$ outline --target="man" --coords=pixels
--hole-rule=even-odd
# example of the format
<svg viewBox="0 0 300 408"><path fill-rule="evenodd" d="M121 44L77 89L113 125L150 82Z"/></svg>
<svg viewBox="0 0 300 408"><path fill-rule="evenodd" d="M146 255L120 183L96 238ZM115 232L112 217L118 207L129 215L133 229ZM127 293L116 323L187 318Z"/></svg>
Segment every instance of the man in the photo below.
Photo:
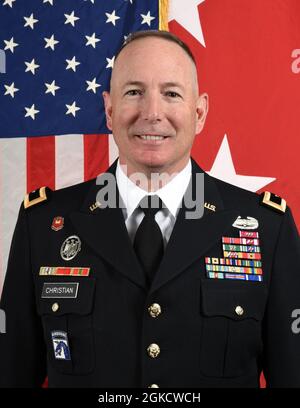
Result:
<svg viewBox="0 0 300 408"><path fill-rule="evenodd" d="M289 209L283 199L267 192L260 196L207 176L189 156L194 138L203 128L208 109L208 96L204 93L199 96L195 62L187 46L169 33L152 31L132 34L116 58L111 80L111 90L103 93L108 127L112 132L119 149L119 159L98 179L54 192L44 189L29 194L21 208L13 239L1 305L6 312L7 333L0 336L0 383L7 386L40 386L47 375L50 387L258 387L262 368L269 387L300 387L300 339L295 321L300 309L299 237ZM112 186L114 178L118 186Z"/></svg>

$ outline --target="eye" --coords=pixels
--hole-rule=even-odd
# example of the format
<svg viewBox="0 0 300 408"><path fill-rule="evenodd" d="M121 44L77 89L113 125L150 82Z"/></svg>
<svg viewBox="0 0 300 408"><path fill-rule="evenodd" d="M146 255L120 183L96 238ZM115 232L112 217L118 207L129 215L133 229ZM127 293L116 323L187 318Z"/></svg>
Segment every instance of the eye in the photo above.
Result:
<svg viewBox="0 0 300 408"><path fill-rule="evenodd" d="M133 89L128 91L124 94L127 95L132 96L141 95L142 93L142 91L138 89Z"/></svg>
<svg viewBox="0 0 300 408"><path fill-rule="evenodd" d="M164 94L166 94L166 96L168 96L172 98L180 98L181 96L181 95L174 91L168 91Z"/></svg>

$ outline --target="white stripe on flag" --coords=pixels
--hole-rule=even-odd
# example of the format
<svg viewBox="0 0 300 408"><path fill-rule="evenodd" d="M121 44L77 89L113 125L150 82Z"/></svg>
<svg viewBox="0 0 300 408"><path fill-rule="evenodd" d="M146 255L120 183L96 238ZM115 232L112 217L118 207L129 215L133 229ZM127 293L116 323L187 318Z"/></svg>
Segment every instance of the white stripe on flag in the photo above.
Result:
<svg viewBox="0 0 300 408"><path fill-rule="evenodd" d="M109 153L109 165L111 165L115 160L118 157L119 153L118 148L115 142L112 134L110 134L109 137L109 147L108 145Z"/></svg>
<svg viewBox="0 0 300 408"><path fill-rule="evenodd" d="M26 138L12 138L8 139L0 139L0 188L1 195L0 204L0 265L0 293L1 293L4 278L7 266L7 261L13 233L16 222L19 209L22 201L26 192Z"/></svg>
<svg viewBox="0 0 300 408"><path fill-rule="evenodd" d="M55 189L58 189L76 184L84 181L84 159L83 136L82 134L68 134L70 135L56 136L55 139Z"/></svg>

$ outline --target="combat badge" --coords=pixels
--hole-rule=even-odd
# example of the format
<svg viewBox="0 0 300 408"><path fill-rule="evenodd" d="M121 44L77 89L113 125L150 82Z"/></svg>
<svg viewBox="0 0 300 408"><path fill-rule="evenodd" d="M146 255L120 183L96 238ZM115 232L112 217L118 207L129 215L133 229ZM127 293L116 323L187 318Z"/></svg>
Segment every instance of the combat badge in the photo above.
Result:
<svg viewBox="0 0 300 408"><path fill-rule="evenodd" d="M71 360L70 350L69 345L67 334L66 332L62 331L52 331L51 333L53 346L54 350L54 355L56 359L65 360Z"/></svg>
<svg viewBox="0 0 300 408"><path fill-rule="evenodd" d="M81 241L79 237L75 235L68 237L63 243L61 247L60 253L62 258L63 259L67 261L72 260L78 253L81 249Z"/></svg>
<svg viewBox="0 0 300 408"><path fill-rule="evenodd" d="M241 218L241 216L238 216L238 217L235 221L232 226L239 229L244 229L248 230L257 229L259 225L258 220L252 217L247 216L246 218Z"/></svg>

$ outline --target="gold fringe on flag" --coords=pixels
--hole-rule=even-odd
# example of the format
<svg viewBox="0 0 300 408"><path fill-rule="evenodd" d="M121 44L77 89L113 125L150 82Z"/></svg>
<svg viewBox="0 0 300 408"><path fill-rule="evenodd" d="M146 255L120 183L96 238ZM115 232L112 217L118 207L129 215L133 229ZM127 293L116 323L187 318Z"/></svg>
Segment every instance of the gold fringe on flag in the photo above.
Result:
<svg viewBox="0 0 300 408"><path fill-rule="evenodd" d="M168 14L169 4L169 0L159 0L159 30L162 30L169 31L168 24Z"/></svg>

